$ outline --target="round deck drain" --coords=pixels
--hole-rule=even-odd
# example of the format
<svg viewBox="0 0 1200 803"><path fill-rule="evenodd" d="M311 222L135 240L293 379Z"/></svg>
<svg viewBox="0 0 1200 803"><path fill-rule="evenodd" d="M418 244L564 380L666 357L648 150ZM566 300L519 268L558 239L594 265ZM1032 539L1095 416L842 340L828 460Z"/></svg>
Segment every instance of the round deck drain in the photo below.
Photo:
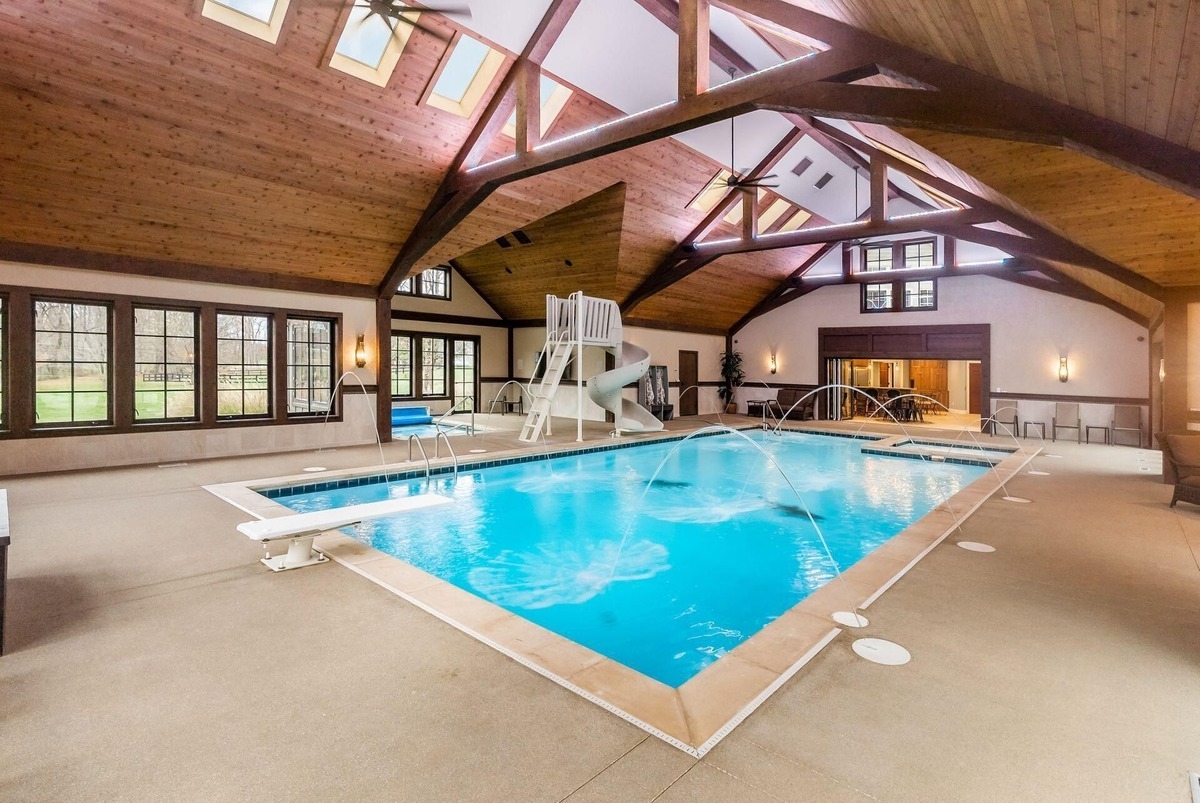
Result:
<svg viewBox="0 0 1200 803"><path fill-rule="evenodd" d="M470 449L468 453L475 454L480 454L485 453L489 450L485 449L478 448L476 449Z"/></svg>
<svg viewBox="0 0 1200 803"><path fill-rule="evenodd" d="M1042 471L1038 470L1031 470L1026 473L1034 476L1050 476L1049 472Z"/></svg>
<svg viewBox="0 0 1200 803"><path fill-rule="evenodd" d="M322 466L312 466L310 467L306 467L302 469L305 472L310 472L308 473L317 472L323 472L327 470L327 468Z"/></svg>
<svg viewBox="0 0 1200 803"><path fill-rule="evenodd" d="M883 665L896 666L908 663L911 659L911 655L908 650L893 642L876 638L862 638L853 642L852 648L856 654L869 661Z"/></svg>
<svg viewBox="0 0 1200 803"><path fill-rule="evenodd" d="M977 542L967 541L959 541L961 542L956 542L958 546L966 550L983 553L987 553L996 552L995 548L989 545Z"/></svg>
<svg viewBox="0 0 1200 803"><path fill-rule="evenodd" d="M831 618L836 623L843 626L853 628L864 627L869 624L869 620L864 616L855 612L845 611L839 611L832 614Z"/></svg>
<svg viewBox="0 0 1200 803"><path fill-rule="evenodd" d="M1029 503L1032 501L1026 498L1011 496L1005 496L1001 498L1005 501L1017 503Z"/></svg>

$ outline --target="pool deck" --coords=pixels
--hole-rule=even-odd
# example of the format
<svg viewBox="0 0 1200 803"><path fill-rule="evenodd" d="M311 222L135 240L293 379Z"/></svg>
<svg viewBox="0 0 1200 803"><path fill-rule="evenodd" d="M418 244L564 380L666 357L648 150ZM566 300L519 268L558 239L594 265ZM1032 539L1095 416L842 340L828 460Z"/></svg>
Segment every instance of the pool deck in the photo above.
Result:
<svg viewBox="0 0 1200 803"><path fill-rule="evenodd" d="M843 572L841 578L824 585L678 688L661 683L437 577L339 532L318 537L315 545L326 556L570 690L695 757L702 757L841 632L830 617L836 611L865 610L881 595L1033 458L1039 447L1010 444L1016 450L995 467ZM361 469L281 477L208 486L209 491L261 519L293 515L293 511L253 490L362 476ZM486 454L465 455L480 463L526 452L495 443ZM891 442L908 440L901 436L861 442L878 453L889 453ZM567 454L606 443L556 444L554 454ZM857 435L862 423L807 429ZM678 432L666 431L637 438L644 443L678 436ZM960 448L974 443L955 432ZM452 462L445 456L431 465L442 468ZM902 445L896 451L916 455Z"/></svg>
<svg viewBox="0 0 1200 803"><path fill-rule="evenodd" d="M1007 487L1029 505L981 497L977 512L867 608L870 627L840 633L716 746L697 760L355 574L363 560L274 574L257 563L260 548L233 530L247 515L203 490L235 479L291 475L318 461L334 473L377 460L372 447L199 462L171 468L143 467L8 479L11 525L8 651L0 660L0 717L5 735L0 781L4 799L93 799L714 800L1001 799L1188 800L1187 772L1200 767L1200 507L1167 508L1171 490L1157 482L1158 452L1059 442L1031 464L1049 475L1013 474ZM676 734L690 745L740 704L718 684L700 694ZM897 640L915 656L906 667L883 667L857 660L849 646L860 635ZM749 652L722 675L785 673L787 659ZM521 639L522 619L480 610L477 629ZM601 665L562 655L562 674L612 685ZM830 632L822 611L796 611L795 631ZM862 599L891 573L846 580ZM998 548L988 555L955 548L956 540L982 541ZM826 593L828 609L847 607L829 585ZM403 444L385 446L389 459L403 459ZM489 456L502 452L500 435L490 435ZM916 543L888 567L904 566Z"/></svg>

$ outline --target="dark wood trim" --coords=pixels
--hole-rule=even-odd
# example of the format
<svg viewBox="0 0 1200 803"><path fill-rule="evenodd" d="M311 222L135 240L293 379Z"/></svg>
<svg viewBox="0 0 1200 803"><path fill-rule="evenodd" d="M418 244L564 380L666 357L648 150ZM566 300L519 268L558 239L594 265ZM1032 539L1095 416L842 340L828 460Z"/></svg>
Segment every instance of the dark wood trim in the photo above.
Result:
<svg viewBox="0 0 1200 803"><path fill-rule="evenodd" d="M333 362L331 366L335 378L341 375L343 346L346 336L342 313L111 294L33 287L0 285L0 292L6 296L9 315L6 328L10 346L6 359L9 383L5 395L10 404L7 430L0 431L0 440L202 430L249 426L280 426L325 421L324 414L288 414L286 403L286 323L289 317L331 321L334 325ZM32 304L36 298L102 304L109 308L109 359L111 380L109 394L109 422L95 425L72 424L37 426L35 420L34 341ZM134 415L135 384L133 308L140 306L195 311L198 321L198 402L196 420L163 420L137 421ZM266 315L271 318L272 389L269 415L249 418L217 418L216 318L218 313ZM342 421L342 408L337 405L328 420ZM25 392L19 395L12 392L19 385ZM15 366L28 373L21 377Z"/></svg>
<svg viewBox="0 0 1200 803"><path fill-rule="evenodd" d="M390 321L416 321L423 322L501 328L510 327L510 322L502 320L448 314L408 311L390 309Z"/></svg>
<svg viewBox="0 0 1200 803"><path fill-rule="evenodd" d="M1135 397L1089 396L1066 394L1048 394L1024 393L1009 391L1001 392L995 391L990 394L993 399L1043 401L1065 403L1112 404L1147 406L1151 403L1149 398Z"/></svg>
<svg viewBox="0 0 1200 803"><path fill-rule="evenodd" d="M902 278L889 278L896 276L895 272L888 272L881 278L879 272L872 274L861 274L843 283L857 283L861 285L860 294L860 314L883 314L901 312L932 312L938 309L938 275L928 275L909 276ZM913 281L932 281L934 304L928 307L904 307L904 284ZM867 304L868 287L873 284L888 284L892 286L891 307L883 309L868 309Z"/></svg>
<svg viewBox="0 0 1200 803"><path fill-rule="evenodd" d="M59 247L0 240L0 260L52 267L69 268L198 282L260 288L321 295L360 298L375 297L374 286L280 274L271 274L243 269L146 258Z"/></svg>
<svg viewBox="0 0 1200 803"><path fill-rule="evenodd" d="M376 299L375 308L376 343L376 430L381 443L392 442L391 416L391 339L390 334L392 317L391 301L387 298Z"/></svg>
<svg viewBox="0 0 1200 803"><path fill-rule="evenodd" d="M906 359L975 360L980 361L981 409L991 410L990 360L991 356L990 324L951 324L945 325L846 327L823 327L818 329L818 386L828 384L827 363L829 358L850 359L880 359L885 360Z"/></svg>

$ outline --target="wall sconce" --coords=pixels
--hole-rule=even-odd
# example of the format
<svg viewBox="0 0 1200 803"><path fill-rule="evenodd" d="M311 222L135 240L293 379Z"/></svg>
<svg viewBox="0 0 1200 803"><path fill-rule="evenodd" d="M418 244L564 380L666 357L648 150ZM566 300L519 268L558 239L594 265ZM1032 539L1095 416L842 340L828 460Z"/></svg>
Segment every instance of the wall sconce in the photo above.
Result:
<svg viewBox="0 0 1200 803"><path fill-rule="evenodd" d="M1158 372L1158 378L1161 385L1165 380L1165 359L1160 359L1160 362Z"/></svg>
<svg viewBox="0 0 1200 803"><path fill-rule="evenodd" d="M777 368L778 368L776 355L772 353L770 356L770 373L773 375L777 373Z"/></svg>
<svg viewBox="0 0 1200 803"><path fill-rule="evenodd" d="M366 366L367 360L365 345L365 335L361 334L358 335L355 350L355 363L357 367L362 368Z"/></svg>
<svg viewBox="0 0 1200 803"><path fill-rule="evenodd" d="M1068 360L1066 356L1062 356L1059 361L1058 374L1058 378L1060 382L1066 383L1069 377L1068 368Z"/></svg>

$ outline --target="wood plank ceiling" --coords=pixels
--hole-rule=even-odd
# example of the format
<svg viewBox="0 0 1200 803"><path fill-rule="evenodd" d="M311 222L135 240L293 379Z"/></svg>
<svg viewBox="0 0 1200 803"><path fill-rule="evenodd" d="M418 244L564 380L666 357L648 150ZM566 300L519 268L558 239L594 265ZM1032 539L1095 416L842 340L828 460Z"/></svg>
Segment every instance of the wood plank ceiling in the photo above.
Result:
<svg viewBox="0 0 1200 803"><path fill-rule="evenodd" d="M100 4L87 0L13 0L0 10L0 240L223 268L254 274L324 279L368 287L378 283L428 203L473 123L419 102L448 45L421 31L411 37L388 88L377 87L326 66L345 12L337 7L293 0L279 45L272 47L200 16L195 0L131 0ZM932 0L791 0L820 13L1186 147L1200 148L1200 4L1180 0L1073 3L1068 0L986 0L960 5ZM498 274L485 253L494 239L515 229L561 225L564 234L542 231L545 240L578 242L583 265L604 264L575 282L589 292L621 300L642 282L704 215L686 205L721 166L673 139L664 139L501 187L424 257L421 267L458 258L463 271L507 317L541 317L544 288L534 283L491 284ZM903 132L973 181L971 186L1162 284L1199 284L1200 210L1198 201L1085 156L1048 147L924 131ZM726 328L769 294L815 247L723 257L636 308L636 317L687 328ZM616 109L576 91L549 135L578 131L621 115ZM1084 271L1080 278L1113 298L1125 291ZM591 230L578 213L590 205L604 223ZM512 139L501 136L489 153L512 149ZM609 229L620 206L619 243ZM1134 308L1154 303L1129 295ZM737 233L723 225L713 236Z"/></svg>

